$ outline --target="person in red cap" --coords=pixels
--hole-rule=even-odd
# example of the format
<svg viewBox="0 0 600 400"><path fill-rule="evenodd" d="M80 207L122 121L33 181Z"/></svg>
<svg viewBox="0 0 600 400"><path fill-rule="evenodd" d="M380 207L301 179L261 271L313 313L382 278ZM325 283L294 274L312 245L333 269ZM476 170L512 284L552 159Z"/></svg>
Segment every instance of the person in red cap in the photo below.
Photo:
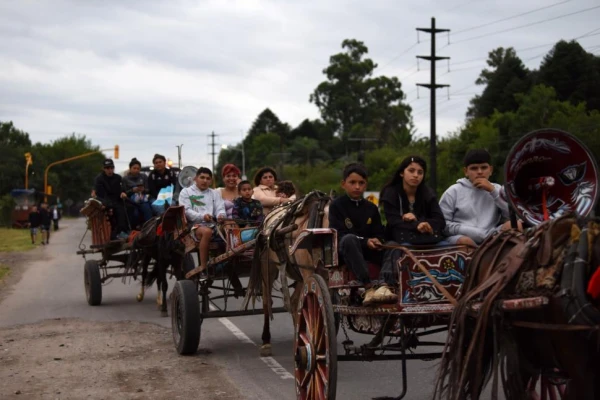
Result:
<svg viewBox="0 0 600 400"><path fill-rule="evenodd" d="M232 218L232 215L234 200L239 197L238 188L241 173L239 168L233 164L225 164L222 168L221 174L224 185L225 186L217 189L221 196L224 202L227 218Z"/></svg>

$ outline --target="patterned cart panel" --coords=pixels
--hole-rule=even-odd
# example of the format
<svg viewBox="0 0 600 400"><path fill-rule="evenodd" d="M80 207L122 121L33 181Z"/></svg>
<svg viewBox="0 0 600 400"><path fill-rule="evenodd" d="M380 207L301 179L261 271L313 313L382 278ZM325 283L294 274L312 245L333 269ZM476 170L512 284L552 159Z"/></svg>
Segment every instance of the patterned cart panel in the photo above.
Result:
<svg viewBox="0 0 600 400"><path fill-rule="evenodd" d="M424 249L415 248L411 250L422 265L426 267L429 273L453 296L458 297L471 256L466 247L458 246L446 246ZM401 304L408 305L422 303L444 303L448 301L441 292L408 256L404 254L397 263L400 271L399 277L400 288L399 295Z"/></svg>

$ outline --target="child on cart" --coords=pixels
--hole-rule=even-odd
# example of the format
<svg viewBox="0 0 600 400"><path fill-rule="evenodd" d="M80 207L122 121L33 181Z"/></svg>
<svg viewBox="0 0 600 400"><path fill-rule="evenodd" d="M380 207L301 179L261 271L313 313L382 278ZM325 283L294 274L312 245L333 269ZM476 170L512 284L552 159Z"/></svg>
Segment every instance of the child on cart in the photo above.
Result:
<svg viewBox="0 0 600 400"><path fill-rule="evenodd" d="M241 195L233 201L232 217L236 222L239 227L244 227L249 224L254 225L259 225L262 221L264 217L263 207L260 201L252 198L253 191L251 183L245 179L238 183L238 193Z"/></svg>
<svg viewBox="0 0 600 400"><path fill-rule="evenodd" d="M337 230L339 243L338 247L341 258L349 270L353 272L366 289L363 300L363 305L367 306L376 303L395 303L399 297L393 292L393 283L389 278L389 274L380 274L381 285L377 288L375 283L371 281L368 271L367 260L377 264L381 264L382 244L384 232L378 208L372 203L363 198L364 193L367 187L368 178L367 169L362 165L355 162L346 166L343 171L343 178L341 185L346 194L336 198L329 206L329 223L330 227Z"/></svg>
<svg viewBox="0 0 600 400"><path fill-rule="evenodd" d="M224 202L218 191L210 188L212 180L212 171L205 167L200 167L196 173L195 184L183 189L179 196L179 203L184 207L187 220L194 225L196 225L193 236L198 244L200 262L199 269L204 270L207 266L209 251L209 245L216 228L215 221L222 222L226 216Z"/></svg>

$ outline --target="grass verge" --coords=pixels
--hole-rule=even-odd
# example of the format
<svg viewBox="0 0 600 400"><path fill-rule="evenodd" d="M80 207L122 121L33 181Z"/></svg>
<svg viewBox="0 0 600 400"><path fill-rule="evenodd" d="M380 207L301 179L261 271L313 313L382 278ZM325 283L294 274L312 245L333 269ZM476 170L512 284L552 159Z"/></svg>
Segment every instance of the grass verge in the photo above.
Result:
<svg viewBox="0 0 600 400"><path fill-rule="evenodd" d="M31 240L30 233L29 229L20 229L4 228L0 228L0 252L23 251L31 250L37 246L31 244ZM37 237L38 242L42 241L41 240L41 234L39 231Z"/></svg>

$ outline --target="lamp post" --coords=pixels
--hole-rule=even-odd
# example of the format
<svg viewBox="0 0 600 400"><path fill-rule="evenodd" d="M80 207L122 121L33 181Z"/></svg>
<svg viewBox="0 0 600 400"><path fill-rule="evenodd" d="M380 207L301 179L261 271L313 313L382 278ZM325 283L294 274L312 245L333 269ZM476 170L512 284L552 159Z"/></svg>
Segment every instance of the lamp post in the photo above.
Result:
<svg viewBox="0 0 600 400"><path fill-rule="evenodd" d="M225 144L224 144L220 147L224 150L232 150L241 152L242 156L242 180L246 180L247 179L245 167L245 154L243 140L242 142L242 147L240 151L240 149L232 148Z"/></svg>

